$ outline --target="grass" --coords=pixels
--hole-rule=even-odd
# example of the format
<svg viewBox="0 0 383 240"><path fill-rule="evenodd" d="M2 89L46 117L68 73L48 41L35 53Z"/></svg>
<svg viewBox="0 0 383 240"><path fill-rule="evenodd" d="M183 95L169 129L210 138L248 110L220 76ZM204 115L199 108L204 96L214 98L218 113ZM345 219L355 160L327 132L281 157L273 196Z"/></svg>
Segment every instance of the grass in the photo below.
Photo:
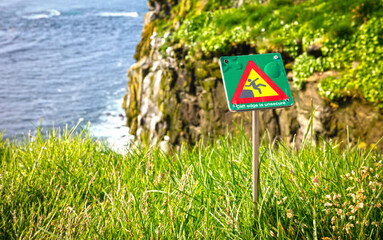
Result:
<svg viewBox="0 0 383 240"><path fill-rule="evenodd" d="M45 136L40 131L35 137L26 137L23 142L17 144L4 139L0 140L0 239L138 239L142 238L161 239L192 239L197 238L244 239L378 239L383 237L382 207L383 155L376 150L364 150L349 145L343 149L331 142L322 141L312 148L308 138L300 150L278 142L270 144L262 142L260 149L260 191L257 213L253 216L251 172L251 143L241 134L221 137L213 143L198 144L194 147L183 146L178 150L165 155L157 146L133 148L127 155L120 155L101 142L90 138L86 131L78 132L73 130L52 130Z"/></svg>

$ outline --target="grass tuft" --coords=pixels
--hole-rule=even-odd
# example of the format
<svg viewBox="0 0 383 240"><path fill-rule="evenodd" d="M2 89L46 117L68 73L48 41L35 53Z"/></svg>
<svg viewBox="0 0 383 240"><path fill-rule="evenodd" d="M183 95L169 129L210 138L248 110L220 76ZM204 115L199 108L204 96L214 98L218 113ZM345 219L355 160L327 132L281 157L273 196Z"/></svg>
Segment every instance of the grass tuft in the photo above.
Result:
<svg viewBox="0 0 383 240"><path fill-rule="evenodd" d="M91 138L85 130L78 133L72 129L63 131L52 129L45 135L41 133L17 143L0 138L0 239L60 239L97 238L175 238L179 239L196 238L265 239L329 239L379 239L383 234L382 209L383 159L382 154L374 150L368 151L351 146L341 150L335 143L322 140L314 147L307 143L299 150L279 142L269 144L262 142L260 149L260 190L257 214L253 216L251 164L252 149L248 140L240 133L221 137L213 143L198 144L194 147L185 146L170 154L166 154L156 147L147 148L140 146L133 149L126 156L116 153L103 143Z"/></svg>

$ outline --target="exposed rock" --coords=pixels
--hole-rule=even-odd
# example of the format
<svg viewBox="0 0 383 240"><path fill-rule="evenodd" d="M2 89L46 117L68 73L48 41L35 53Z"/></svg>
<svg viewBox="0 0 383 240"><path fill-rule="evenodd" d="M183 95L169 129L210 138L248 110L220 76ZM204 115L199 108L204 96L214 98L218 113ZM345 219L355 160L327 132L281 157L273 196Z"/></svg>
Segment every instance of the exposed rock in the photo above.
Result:
<svg viewBox="0 0 383 240"><path fill-rule="evenodd" d="M308 46L306 50L307 54L314 56L315 58L323 56L322 55L321 47L323 47L319 44L313 44L309 46Z"/></svg>
<svg viewBox="0 0 383 240"><path fill-rule="evenodd" d="M147 14L141 42L138 46L136 55L137 61L129 70L128 75L129 79L127 93L124 98L124 105L127 117L127 124L130 128L132 134L136 135L138 139L145 139L153 141L161 141L165 136L169 136L169 143L178 145L185 141L191 144L196 143L202 135L207 136L222 135L228 131L233 132L243 123L245 135L251 136L251 112L235 113L229 112L217 57L201 57L197 59L185 59L188 49L179 44L171 46L163 47L168 34L159 38L155 31L154 19L159 18L170 11L171 1L158 2L149 0L150 10ZM306 134L312 134L313 140L333 138L339 141L347 142L347 135L352 143L356 143L360 137L366 146L377 142L383 134L383 113L371 106L356 100L351 100L339 106L329 105L318 93L318 83L326 76L336 76L336 72L329 71L321 74L317 73L310 77L304 89L298 91L290 80L295 105L291 108L260 111L260 124L261 134L266 134L272 140L276 138L300 146ZM319 57L320 46L313 46L307 49L308 53ZM238 55L249 53L245 45L240 49L236 49ZM292 66L292 62L287 62L286 66ZM309 120L313 114L313 121ZM379 146L383 149L383 143ZM289 71L288 76L292 77Z"/></svg>

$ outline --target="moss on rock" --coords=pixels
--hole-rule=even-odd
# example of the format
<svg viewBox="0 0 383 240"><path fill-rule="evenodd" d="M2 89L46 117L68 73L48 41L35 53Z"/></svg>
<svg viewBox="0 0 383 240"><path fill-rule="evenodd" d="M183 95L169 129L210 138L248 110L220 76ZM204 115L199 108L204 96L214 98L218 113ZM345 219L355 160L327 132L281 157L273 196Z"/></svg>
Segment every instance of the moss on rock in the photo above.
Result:
<svg viewBox="0 0 383 240"><path fill-rule="evenodd" d="M377 136L383 133L378 131L375 135L366 133L373 124L378 125L383 113L375 107L365 107L377 117L369 118L364 116L365 112L355 110L354 101L360 101L363 95L355 95L355 87L346 90L354 95L335 104L327 101L334 98L323 97L327 90L339 88L344 82L341 78L347 77L354 78L362 73L361 66L365 66L366 62L357 64L349 75L341 75L343 70L351 66L343 56L337 53L339 49L332 48L336 45L349 50L347 41L333 35L326 35L324 27L341 35L341 31L316 23L318 28L313 28L308 25L314 19L305 19L312 15L298 16L294 13L310 11L305 8L307 1L300 1L293 5L285 1L279 4L274 0L262 4L250 3L242 7L236 1L174 0L149 0L150 10L135 57L138 61L129 71L128 92L125 97L124 103L128 118L127 123L131 128L131 132L149 139L162 139L163 134L169 135L171 143L176 144L186 141L192 144L202 135L222 134L237 130L234 122L239 125L251 126L251 113L228 113L225 93L218 61L221 55L239 55L280 51L291 80L291 71L295 72L295 83L300 83L296 80L302 76L302 89L298 90L295 84L291 84L294 99L296 103L291 109L262 111L260 124L263 133L266 128L271 139L278 138L299 144L306 133L311 113L310 98L317 110L314 119L313 131L316 137L344 139L345 123L354 126L361 125L359 130L355 129L356 135L352 135L353 142L358 137L366 137L367 145L377 140ZM366 47L371 39L364 32L380 32L371 22L368 26L360 22L358 26L364 26L354 32L361 31L367 42L355 42L349 46ZM337 0L322 1L322 8L337 4ZM369 92L368 97L372 99L379 95L378 90ZM333 79L323 79L329 71L336 73ZM143 95L143 88L150 88L150 97ZM148 76L154 76L147 86L143 79ZM381 74L378 70L368 76L375 78ZM320 20L326 12L321 9L317 15ZM250 137L251 128L245 126L244 131ZM343 116L348 116L356 125L345 120ZM361 123L358 119L363 119L367 124ZM338 89L335 94L344 94ZM318 84L322 95L318 95ZM364 60L368 58L358 53ZM348 37L354 37L350 31ZM381 44L379 39L375 46ZM141 112L142 108L146 109L145 113ZM365 102L366 106L372 106Z"/></svg>

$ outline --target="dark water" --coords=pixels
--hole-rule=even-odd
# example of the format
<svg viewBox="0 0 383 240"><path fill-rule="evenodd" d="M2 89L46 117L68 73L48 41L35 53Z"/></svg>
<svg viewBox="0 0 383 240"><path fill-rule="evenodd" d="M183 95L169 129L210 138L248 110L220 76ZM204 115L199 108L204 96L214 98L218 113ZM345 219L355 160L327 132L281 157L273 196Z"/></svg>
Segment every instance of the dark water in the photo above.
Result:
<svg viewBox="0 0 383 240"><path fill-rule="evenodd" d="M91 121L91 132L98 137L109 137L122 131L120 127L125 121L122 117L123 112L121 105L127 82L126 73L129 66L134 63L133 56L141 35L144 18L147 8L145 0L94 0L90 1L60 0L51 1L47 0L18 0L6 3L0 0L0 131L6 131L6 137L13 137L22 133L35 132L37 126L50 127L54 121L54 126L74 125L79 121L86 122Z"/></svg>

